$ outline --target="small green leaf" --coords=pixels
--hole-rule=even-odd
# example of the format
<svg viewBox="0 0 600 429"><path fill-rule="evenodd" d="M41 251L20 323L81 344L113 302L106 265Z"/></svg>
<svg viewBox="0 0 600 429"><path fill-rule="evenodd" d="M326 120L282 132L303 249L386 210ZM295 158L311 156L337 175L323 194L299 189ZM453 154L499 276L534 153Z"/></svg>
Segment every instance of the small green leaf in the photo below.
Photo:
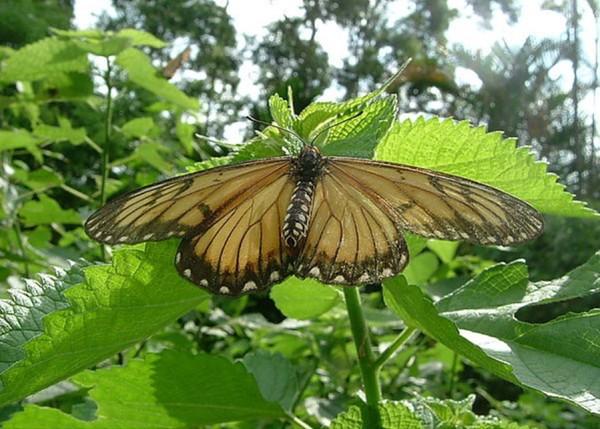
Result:
<svg viewBox="0 0 600 429"><path fill-rule="evenodd" d="M277 93L269 98L269 107L271 116L278 125L284 128L288 128L292 127L295 118L291 111L287 101L281 98Z"/></svg>
<svg viewBox="0 0 600 429"><path fill-rule="evenodd" d="M25 46L12 54L3 64L2 73L0 73L0 80L5 82L24 81L32 81L39 80L58 73L67 72L76 72L87 73L89 69L89 64L86 53L70 41L62 40L56 37L50 37Z"/></svg>
<svg viewBox="0 0 600 429"><path fill-rule="evenodd" d="M7 150L19 149L22 148L31 149L44 142L33 135L26 130L18 129L10 131L0 130L0 152Z"/></svg>
<svg viewBox="0 0 600 429"><path fill-rule="evenodd" d="M278 309L288 317L302 320L313 319L323 314L328 311L340 301L341 297L340 293L336 288L325 285L313 279L306 279L302 280L293 276L288 278L283 282L274 286L271 290L270 295Z"/></svg>
<svg viewBox="0 0 600 429"><path fill-rule="evenodd" d="M395 124L376 149L376 159L423 167L458 175L484 183L509 193L528 202L543 213L566 216L589 217L597 217L597 213L586 207L584 203L573 200L573 196L565 191L565 187L557 182L557 176L547 172L547 164L536 161L529 148L524 147L516 148L516 139L503 139L500 132L487 133L483 127L472 127L467 121L457 122L450 119L442 120L435 118L427 120L420 118L415 122L408 120Z"/></svg>
<svg viewBox="0 0 600 429"><path fill-rule="evenodd" d="M259 350L252 353L246 354L243 359L243 363L256 380L260 389L262 396L268 401L277 403L285 410L291 412L294 404L298 396L300 384L297 373L293 365L284 357L280 354L272 354L263 350Z"/></svg>
<svg viewBox="0 0 600 429"><path fill-rule="evenodd" d="M199 106L197 100L189 97L175 86L159 75L157 71L152 65L149 57L138 49L134 48L128 48L118 55L116 61L127 73L130 80L137 85L174 104L188 110L197 110Z"/></svg>
<svg viewBox="0 0 600 429"><path fill-rule="evenodd" d="M381 429L420 429L425 428L421 419L417 416L405 405L399 402L386 401L381 403L378 408L381 416ZM363 421L361 413L361 409L357 406L351 406L347 411L337 416L335 420L331 423L330 429L364 429Z"/></svg>
<svg viewBox="0 0 600 429"><path fill-rule="evenodd" d="M196 355L168 349L158 355L149 354L144 360L131 360L126 367L114 367L109 369L83 372L73 378L76 383L90 389L89 396L97 404L96 419L89 421L78 420L57 410L28 404L22 412L15 413L8 423L7 429L42 427L49 429L73 428L104 429L119 427L131 429L142 428L156 429L194 427L246 420L282 418L283 413L279 405L264 400L255 381L242 365L232 363L225 358L203 354Z"/></svg>
<svg viewBox="0 0 600 429"><path fill-rule="evenodd" d="M439 267L439 260L432 252L424 252L410 258L409 263L404 270L403 273L408 283L412 285L421 285L427 282Z"/></svg>
<svg viewBox="0 0 600 429"><path fill-rule="evenodd" d="M150 117L138 117L140 118L135 118L127 122L121 127L121 131L128 137L133 137L137 138L150 135L151 130L155 127L154 120Z"/></svg>
<svg viewBox="0 0 600 429"><path fill-rule="evenodd" d="M435 253L443 262L447 264L451 262L454 258L457 250L460 243L455 241L429 240L427 243L427 247Z"/></svg>
<svg viewBox="0 0 600 429"><path fill-rule="evenodd" d="M72 128L70 121L65 118L59 118L59 126L52 126L45 124L39 124L34 127L33 134L42 139L48 140L53 142L66 141L76 145L84 142L86 138L86 132L84 128Z"/></svg>
<svg viewBox="0 0 600 429"><path fill-rule="evenodd" d="M31 200L26 202L22 207L19 213L22 218L25 225L29 226L55 223L70 224L80 224L82 220L80 215L74 210L70 209L66 210L61 208L58 202L44 194L39 194L39 201Z"/></svg>

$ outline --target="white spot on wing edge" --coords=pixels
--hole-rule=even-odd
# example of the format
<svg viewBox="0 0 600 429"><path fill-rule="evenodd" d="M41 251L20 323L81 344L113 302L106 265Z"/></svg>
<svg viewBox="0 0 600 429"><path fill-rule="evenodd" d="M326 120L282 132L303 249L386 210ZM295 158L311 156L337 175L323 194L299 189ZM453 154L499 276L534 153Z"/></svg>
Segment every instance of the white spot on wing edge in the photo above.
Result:
<svg viewBox="0 0 600 429"><path fill-rule="evenodd" d="M273 271L270 275L269 279L273 282L278 281L280 278L279 272L277 271Z"/></svg>
<svg viewBox="0 0 600 429"><path fill-rule="evenodd" d="M177 252L175 261L177 265L178 264L181 260L182 255L181 252Z"/></svg>
<svg viewBox="0 0 600 429"><path fill-rule="evenodd" d="M253 281L248 281L244 286L242 290L244 292L252 291L257 289L256 283Z"/></svg>
<svg viewBox="0 0 600 429"><path fill-rule="evenodd" d="M207 279L204 279L200 280L199 284L204 287L207 287L208 286L208 282Z"/></svg>
<svg viewBox="0 0 600 429"><path fill-rule="evenodd" d="M320 271L319 267L315 266L309 272L309 274L314 276L319 277L320 275Z"/></svg>
<svg viewBox="0 0 600 429"><path fill-rule="evenodd" d="M230 293L230 289L228 287L224 286L223 286L219 289L219 293L224 294L228 294Z"/></svg>
<svg viewBox="0 0 600 429"><path fill-rule="evenodd" d="M369 274L365 272L358 278L358 282L361 283L365 283L369 281L370 280L370 276Z"/></svg>
<svg viewBox="0 0 600 429"><path fill-rule="evenodd" d="M191 278L191 269L188 268L183 271L183 275L188 278Z"/></svg>
<svg viewBox="0 0 600 429"><path fill-rule="evenodd" d="M121 242L126 242L129 237L125 235L125 236L118 237L120 238L116 241Z"/></svg>
<svg viewBox="0 0 600 429"><path fill-rule="evenodd" d="M384 270L383 268L382 275L385 277L390 277L394 275L393 271L389 268L385 268Z"/></svg>
<svg viewBox="0 0 600 429"><path fill-rule="evenodd" d="M337 275L332 281L335 283L343 283L347 281L343 275Z"/></svg>
<svg viewBox="0 0 600 429"><path fill-rule="evenodd" d="M154 233L150 233L146 234L143 238L143 240L147 240L153 237L154 235Z"/></svg>

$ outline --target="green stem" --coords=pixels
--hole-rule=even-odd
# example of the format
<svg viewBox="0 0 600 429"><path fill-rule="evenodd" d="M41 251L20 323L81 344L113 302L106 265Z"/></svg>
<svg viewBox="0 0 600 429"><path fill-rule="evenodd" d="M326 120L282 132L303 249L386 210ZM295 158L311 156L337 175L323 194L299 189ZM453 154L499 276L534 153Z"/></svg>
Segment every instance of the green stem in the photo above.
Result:
<svg viewBox="0 0 600 429"><path fill-rule="evenodd" d="M113 90L111 79L112 66L109 57L106 58L107 64L107 69L104 75L105 84L107 85L107 103L105 115L105 135L104 144L102 148L102 162L101 171L102 175L101 179L100 200L101 205L104 205L106 201L106 187L108 176L108 168L110 153L110 147L111 143L110 139L110 135L112 124L112 88Z"/></svg>
<svg viewBox="0 0 600 429"><path fill-rule="evenodd" d="M100 205L103 206L106 202L107 197L106 194L106 188L108 177L111 142L110 137L112 125L112 84L111 77L112 67L109 57L106 58L107 68L104 76L104 80L107 87L107 102L104 125L105 127L105 137L102 149L101 182L100 197ZM102 259L106 259L106 252L105 247L102 243L101 250Z"/></svg>
<svg viewBox="0 0 600 429"><path fill-rule="evenodd" d="M293 414L291 413L286 413L286 415L290 421L294 423L297 426L303 429L313 429L310 425L305 422Z"/></svg>
<svg viewBox="0 0 600 429"><path fill-rule="evenodd" d="M18 217L14 221L13 226L17 240L17 244L19 249L20 255L23 259L23 264L25 277L30 277L29 265L27 260L27 256L25 250L22 237L22 234Z"/></svg>
<svg viewBox="0 0 600 429"><path fill-rule="evenodd" d="M376 360L374 363L375 368L378 370L390 359L395 352L409 341L416 336L417 332L416 328L410 327L406 327L401 333L394 341L393 343L388 346Z"/></svg>
<svg viewBox="0 0 600 429"><path fill-rule="evenodd" d="M364 419L367 427L374 428L380 427L380 417L378 408L378 404L381 400L381 389L378 377L378 369L375 365L375 359L367 326L362 307L358 288L354 287L345 287L343 290L352 333L356 349L366 399L368 414Z"/></svg>

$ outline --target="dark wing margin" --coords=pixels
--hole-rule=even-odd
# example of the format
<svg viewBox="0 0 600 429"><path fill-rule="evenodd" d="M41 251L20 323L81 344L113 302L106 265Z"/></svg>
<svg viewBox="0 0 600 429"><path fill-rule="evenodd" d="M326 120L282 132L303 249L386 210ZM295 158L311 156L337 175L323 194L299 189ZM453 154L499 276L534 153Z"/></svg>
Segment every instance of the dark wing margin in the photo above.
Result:
<svg viewBox="0 0 600 429"><path fill-rule="evenodd" d="M312 277L326 283L346 285L356 285L377 282L400 273L408 262L408 254L407 247L394 218L395 213L364 195L354 181L350 181L344 176L330 170L322 175L316 185L312 213L307 236L303 244L303 248L296 265L295 270L300 277Z"/></svg>
<svg viewBox="0 0 600 429"><path fill-rule="evenodd" d="M122 195L112 200L89 217L85 224L85 231L92 239L108 244L131 243L162 240L174 237L182 237L195 230L205 221L218 215L222 208L250 193L258 183L271 176L288 174L290 161L288 157L280 157L229 165L175 177Z"/></svg>
<svg viewBox="0 0 600 429"><path fill-rule="evenodd" d="M253 189L252 194L247 195L236 203L223 208L217 217L201 225L194 233L187 236L182 240L176 255L176 267L180 274L194 283L216 294L235 296L265 290L272 285L281 281L290 273L290 258L281 233L287 207L295 186L286 170L269 175Z"/></svg>
<svg viewBox="0 0 600 429"><path fill-rule="evenodd" d="M448 240L463 240L477 244L492 245L513 245L536 238L543 230L544 223L541 214L527 203L507 193L486 185L464 178L430 170L405 165L361 159L332 157L328 159L327 169L329 174L337 177L343 181L354 183L363 195L379 205L388 207L396 213L396 223L401 229L426 237Z"/></svg>

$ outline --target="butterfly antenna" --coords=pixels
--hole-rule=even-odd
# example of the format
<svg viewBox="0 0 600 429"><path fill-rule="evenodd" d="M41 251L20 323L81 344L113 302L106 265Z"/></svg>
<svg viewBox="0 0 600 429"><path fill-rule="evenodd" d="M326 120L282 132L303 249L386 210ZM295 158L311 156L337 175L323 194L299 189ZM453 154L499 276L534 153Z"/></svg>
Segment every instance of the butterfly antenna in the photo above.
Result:
<svg viewBox="0 0 600 429"><path fill-rule="evenodd" d="M349 121L350 121L362 115L364 111L360 111L355 114L336 123L330 125L326 127L317 133L317 135L311 140L310 145L312 146L319 136L331 129Z"/></svg>
<svg viewBox="0 0 600 429"><path fill-rule="evenodd" d="M283 132L285 132L295 137L304 143L304 141L301 136L292 130L279 126L275 124L260 120L251 116L246 116L247 119L259 124L264 125L268 127L273 127Z"/></svg>

